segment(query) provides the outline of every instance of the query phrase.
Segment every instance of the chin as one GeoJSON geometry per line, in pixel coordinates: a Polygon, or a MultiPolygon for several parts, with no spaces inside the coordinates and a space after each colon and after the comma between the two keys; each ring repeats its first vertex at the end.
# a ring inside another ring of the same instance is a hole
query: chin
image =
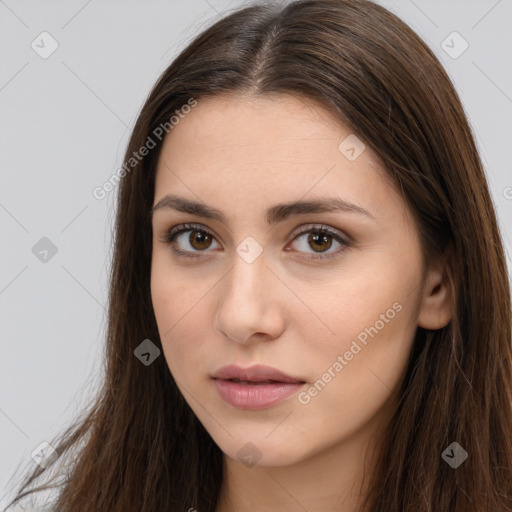
{"type": "Polygon", "coordinates": [[[260,436],[252,438],[250,436],[246,436],[238,442],[231,441],[228,446],[219,446],[225,455],[249,467],[281,467],[294,464],[305,458],[307,455],[297,444],[287,443],[286,440],[277,438],[272,440],[261,438],[260,436]]]}

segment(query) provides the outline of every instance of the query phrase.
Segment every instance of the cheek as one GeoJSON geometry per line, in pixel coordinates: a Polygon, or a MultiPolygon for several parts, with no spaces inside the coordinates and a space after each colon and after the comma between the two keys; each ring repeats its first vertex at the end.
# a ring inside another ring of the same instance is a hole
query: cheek
{"type": "Polygon", "coordinates": [[[410,334],[410,323],[414,326],[416,322],[420,275],[413,268],[407,269],[399,264],[384,264],[381,260],[373,266],[362,260],[358,267],[351,267],[320,287],[315,287],[306,282],[303,289],[297,286],[293,289],[299,297],[304,297],[313,314],[304,315],[303,308],[297,307],[301,314],[294,317],[301,329],[317,333],[315,338],[320,353],[330,353],[333,348],[340,351],[349,350],[351,341],[359,338],[362,343],[371,337],[368,330],[375,334],[375,328],[385,338],[391,331],[401,332],[406,327],[410,334]]]}
{"type": "Polygon", "coordinates": [[[339,286],[330,288],[323,296],[319,295],[310,303],[329,329],[315,335],[311,325],[309,329],[311,335],[305,338],[315,340],[315,351],[308,351],[311,371],[310,375],[316,389],[311,389],[311,400],[329,406],[344,404],[359,410],[378,405],[388,397],[399,382],[407,366],[417,326],[418,306],[420,298],[420,274],[416,268],[399,261],[381,261],[378,266],[368,266],[339,280],[339,286]]]}
{"type": "Polygon", "coordinates": [[[175,275],[165,271],[165,265],[158,265],[158,259],[153,258],[151,281],[151,295],[154,312],[162,345],[168,364],[174,360],[181,358],[183,349],[185,345],[179,334],[190,320],[192,311],[192,303],[197,301],[191,292],[189,287],[182,286],[176,279],[175,275]]]}
{"type": "Polygon", "coordinates": [[[172,265],[166,252],[160,248],[153,255],[151,273],[151,298],[156,317],[163,344],[167,337],[172,337],[176,327],[185,321],[190,321],[190,316],[193,315],[206,290],[202,289],[206,286],[195,280],[190,280],[187,273],[172,265]]]}
{"type": "MultiPolygon", "coordinates": [[[[296,435],[310,436],[312,432],[321,432],[321,444],[327,444],[334,439],[346,438],[360,429],[374,418],[380,417],[380,411],[385,415],[392,413],[387,406],[398,391],[398,387],[406,369],[415,331],[414,322],[411,322],[412,310],[404,306],[398,313],[393,309],[387,324],[376,315],[367,312],[362,318],[346,316],[340,316],[336,325],[337,330],[342,334],[335,337],[328,343],[324,341],[322,350],[310,350],[306,359],[311,368],[309,386],[299,395],[295,419],[296,435]],[[355,336],[345,335],[344,328],[348,326],[355,336]]],[[[388,307],[376,308],[372,304],[371,313],[385,313],[388,307]]]]}
{"type": "Polygon", "coordinates": [[[415,328],[413,316],[408,308],[395,302],[394,307],[385,307],[364,319],[360,317],[339,316],[335,329],[342,334],[334,336],[317,338],[314,352],[310,352],[310,368],[314,369],[310,374],[311,380],[317,383],[320,378],[319,387],[323,389],[322,382],[331,389],[330,399],[342,401],[356,399],[370,391],[376,386],[394,387],[406,366],[414,338],[415,328]]]}
{"type": "Polygon", "coordinates": [[[207,310],[208,298],[208,291],[212,285],[205,281],[200,282],[180,275],[179,270],[168,272],[169,263],[161,262],[155,257],[152,264],[151,283],[151,297],[164,355],[169,369],[177,381],[185,383],[191,380],[198,369],[204,366],[205,354],[205,341],[212,335],[208,332],[208,320],[212,314],[207,310]]]}

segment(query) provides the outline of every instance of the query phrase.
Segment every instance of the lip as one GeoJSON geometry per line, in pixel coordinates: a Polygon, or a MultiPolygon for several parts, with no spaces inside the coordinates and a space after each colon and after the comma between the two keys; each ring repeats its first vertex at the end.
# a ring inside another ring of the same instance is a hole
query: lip
{"type": "Polygon", "coordinates": [[[246,368],[236,365],[228,365],[221,368],[212,375],[213,378],[227,380],[231,379],[248,380],[246,381],[260,382],[268,380],[285,383],[304,383],[302,379],[290,376],[272,367],[261,365],[254,365],[246,368]]]}
{"type": "Polygon", "coordinates": [[[235,365],[229,365],[219,369],[211,376],[220,395],[226,403],[236,408],[248,410],[256,410],[270,407],[279,403],[297,392],[305,383],[302,379],[293,377],[271,367],[260,365],[255,365],[245,368],[235,365]],[[231,379],[236,379],[249,382],[238,382],[231,379]]]}

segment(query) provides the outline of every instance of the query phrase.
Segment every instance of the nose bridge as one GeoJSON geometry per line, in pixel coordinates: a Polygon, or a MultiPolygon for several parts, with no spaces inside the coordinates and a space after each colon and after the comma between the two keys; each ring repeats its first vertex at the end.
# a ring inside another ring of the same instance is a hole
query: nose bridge
{"type": "Polygon", "coordinates": [[[271,271],[267,268],[268,262],[263,251],[254,259],[244,257],[244,251],[241,256],[238,252],[240,247],[245,248],[242,242],[233,257],[232,267],[226,278],[219,301],[216,317],[216,328],[230,338],[239,342],[245,342],[255,333],[277,336],[283,322],[275,296],[277,283],[272,283],[276,278],[271,271]]]}
{"type": "Polygon", "coordinates": [[[225,301],[233,300],[236,304],[238,308],[247,306],[257,307],[261,307],[260,301],[263,297],[264,286],[267,280],[269,271],[266,267],[267,263],[267,259],[262,254],[252,261],[244,258],[238,252],[233,258],[232,270],[228,279],[228,289],[225,294],[225,301]],[[243,301],[247,303],[245,304],[236,301],[243,301]]]}

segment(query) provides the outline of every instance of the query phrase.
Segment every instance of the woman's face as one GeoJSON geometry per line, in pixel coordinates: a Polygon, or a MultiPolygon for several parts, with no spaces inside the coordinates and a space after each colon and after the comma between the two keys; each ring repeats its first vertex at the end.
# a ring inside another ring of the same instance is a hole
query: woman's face
{"type": "Polygon", "coordinates": [[[153,305],[167,364],[190,407],[224,453],[249,465],[280,466],[295,463],[341,444],[356,434],[376,430],[389,416],[409,357],[416,328],[427,317],[423,266],[417,229],[400,194],[389,184],[375,154],[327,111],[317,105],[288,96],[219,96],[202,100],[172,128],[164,143],[157,170],[153,219],[153,241],[151,287],[153,305]],[[250,371],[224,375],[224,379],[212,378],[225,365],[236,365],[250,371]],[[255,365],[265,365],[286,374],[292,382],[271,373],[250,372],[255,365]],[[170,243],[164,240],[173,227],[185,227],[170,243]],[[339,209],[321,208],[313,204],[337,200],[339,209]],[[235,374],[261,384],[228,381],[235,374]],[[201,208],[172,208],[179,203],[199,203],[201,208]],[[165,201],[166,194],[181,198],[179,202],[165,201]],[[203,215],[201,210],[213,210],[221,216],[203,215]],[[289,205],[306,202],[301,208],[289,205]]]}

